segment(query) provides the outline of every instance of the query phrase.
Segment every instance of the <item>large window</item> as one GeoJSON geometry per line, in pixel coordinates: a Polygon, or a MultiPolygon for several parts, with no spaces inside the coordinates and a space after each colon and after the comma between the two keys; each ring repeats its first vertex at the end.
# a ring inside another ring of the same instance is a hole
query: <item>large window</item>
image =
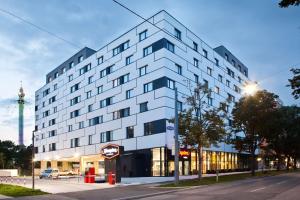
{"type": "Polygon", "coordinates": [[[166,132],[166,119],[159,119],[161,120],[151,121],[153,122],[144,123],[144,134],[145,136],[155,134],[166,132]]]}
{"type": "Polygon", "coordinates": [[[153,84],[151,81],[150,83],[144,84],[144,93],[146,93],[153,90],[153,84]]]}

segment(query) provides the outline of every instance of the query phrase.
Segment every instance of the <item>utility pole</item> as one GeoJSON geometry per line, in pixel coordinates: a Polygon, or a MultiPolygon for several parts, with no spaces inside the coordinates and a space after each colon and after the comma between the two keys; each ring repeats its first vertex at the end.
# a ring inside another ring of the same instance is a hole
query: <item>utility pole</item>
{"type": "Polygon", "coordinates": [[[174,130],[175,148],[175,160],[174,158],[175,164],[175,169],[174,184],[177,185],[179,184],[179,149],[178,132],[178,121],[179,123],[178,114],[178,96],[177,87],[175,87],[175,119],[174,130]]]}
{"type": "Polygon", "coordinates": [[[35,184],[34,173],[34,162],[35,154],[34,139],[34,135],[35,131],[36,130],[32,131],[32,190],[36,189],[35,188],[35,184]]]}

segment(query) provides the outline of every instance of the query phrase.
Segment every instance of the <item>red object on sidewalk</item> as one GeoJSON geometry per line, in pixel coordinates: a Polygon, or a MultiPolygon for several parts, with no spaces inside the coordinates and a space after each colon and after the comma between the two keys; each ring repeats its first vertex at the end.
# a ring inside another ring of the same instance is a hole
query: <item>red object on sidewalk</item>
{"type": "Polygon", "coordinates": [[[84,182],[87,183],[95,183],[95,168],[93,167],[88,167],[90,168],[86,168],[85,173],[84,182]]]}
{"type": "Polygon", "coordinates": [[[108,180],[109,184],[114,185],[116,182],[116,178],[115,174],[114,174],[111,172],[109,172],[108,176],[108,180]]]}

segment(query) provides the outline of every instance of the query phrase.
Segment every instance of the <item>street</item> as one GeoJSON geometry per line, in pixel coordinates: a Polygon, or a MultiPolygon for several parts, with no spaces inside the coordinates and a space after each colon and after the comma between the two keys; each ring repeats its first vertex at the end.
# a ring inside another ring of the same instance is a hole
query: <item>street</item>
{"type": "Polygon", "coordinates": [[[151,200],[166,199],[170,199],[174,200],[178,199],[199,200],[216,200],[220,199],[237,200],[258,200],[262,199],[279,200],[295,200],[300,199],[300,173],[291,173],[270,177],[249,179],[227,183],[208,186],[203,186],[191,188],[179,189],[161,188],[157,188],[152,185],[144,185],[134,186],[118,187],[107,189],[85,191],[81,192],[65,193],[61,194],[19,198],[20,199],[46,199],[44,200],[53,199],[64,199],[68,200],[75,199],[102,200],[112,199],[110,200],[138,199],[151,200]]]}

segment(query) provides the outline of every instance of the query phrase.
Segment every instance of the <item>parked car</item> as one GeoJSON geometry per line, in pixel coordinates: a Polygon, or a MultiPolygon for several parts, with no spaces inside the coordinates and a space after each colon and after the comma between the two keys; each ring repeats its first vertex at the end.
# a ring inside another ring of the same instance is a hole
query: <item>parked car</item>
{"type": "Polygon", "coordinates": [[[65,171],[60,171],[59,174],[61,176],[72,176],[77,174],[71,170],[63,170],[65,171]]]}
{"type": "Polygon", "coordinates": [[[58,178],[59,174],[59,170],[57,169],[53,169],[49,168],[45,170],[40,174],[40,179],[45,178],[58,178]]]}

